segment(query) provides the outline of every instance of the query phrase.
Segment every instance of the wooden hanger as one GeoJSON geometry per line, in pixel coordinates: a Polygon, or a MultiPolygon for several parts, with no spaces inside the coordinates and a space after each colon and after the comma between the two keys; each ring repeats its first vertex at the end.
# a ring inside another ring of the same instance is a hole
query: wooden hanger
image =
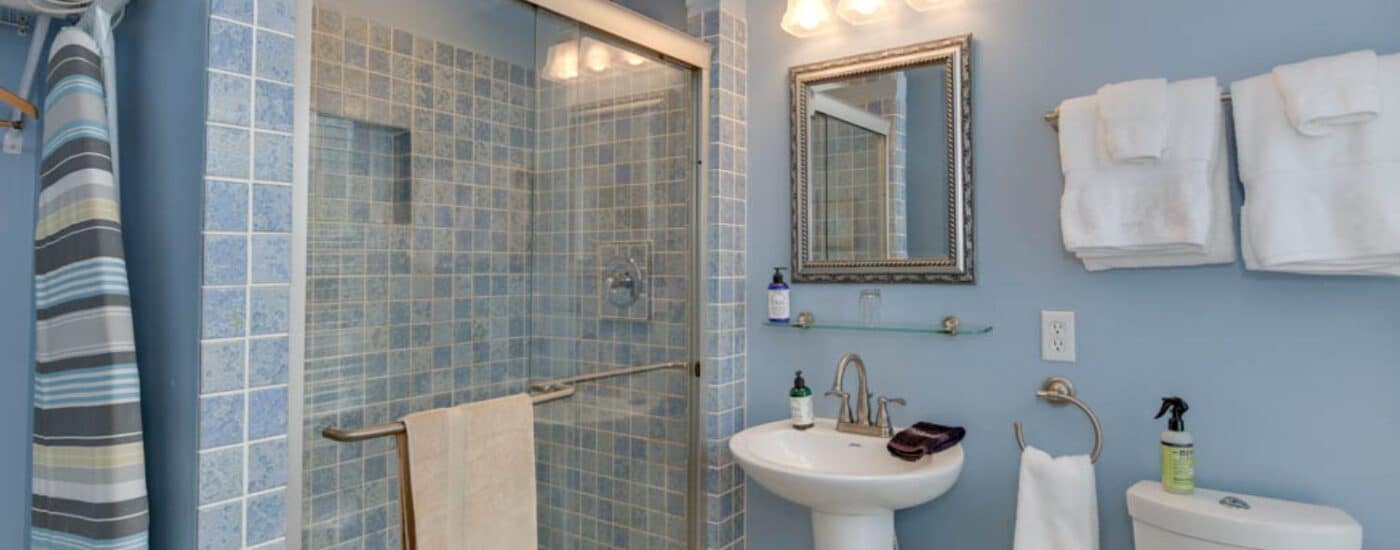
{"type": "MultiPolygon", "coordinates": [[[[6,88],[0,87],[0,100],[14,107],[21,113],[37,119],[39,115],[38,109],[34,104],[15,94],[6,88]]],[[[0,121],[0,128],[23,128],[23,123],[21,119],[14,121],[0,121]]]]}

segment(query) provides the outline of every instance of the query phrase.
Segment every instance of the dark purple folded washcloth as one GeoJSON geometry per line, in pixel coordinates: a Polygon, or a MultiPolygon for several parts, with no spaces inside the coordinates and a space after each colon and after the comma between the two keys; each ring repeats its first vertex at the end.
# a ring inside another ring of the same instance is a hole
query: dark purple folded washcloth
{"type": "Polygon", "coordinates": [[[966,430],[961,427],[951,427],[925,422],[919,422],[898,433],[888,442],[887,447],[891,454],[898,458],[908,461],[915,461],[926,455],[932,455],[947,449],[959,443],[966,436],[966,430]]]}

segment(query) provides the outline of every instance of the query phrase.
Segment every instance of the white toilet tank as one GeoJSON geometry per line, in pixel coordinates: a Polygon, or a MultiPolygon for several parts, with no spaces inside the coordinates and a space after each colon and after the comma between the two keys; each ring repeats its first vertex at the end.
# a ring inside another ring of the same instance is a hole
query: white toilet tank
{"type": "Polygon", "coordinates": [[[1193,495],[1177,495],[1166,492],[1157,481],[1140,481],[1127,491],[1128,510],[1132,518],[1136,550],[1362,550],[1362,527],[1341,509],[1197,488],[1193,495]]]}

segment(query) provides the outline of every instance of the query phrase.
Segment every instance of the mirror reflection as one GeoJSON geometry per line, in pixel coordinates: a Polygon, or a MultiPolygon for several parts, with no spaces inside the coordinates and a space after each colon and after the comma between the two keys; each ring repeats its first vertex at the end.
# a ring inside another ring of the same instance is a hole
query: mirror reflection
{"type": "Polygon", "coordinates": [[[812,85],[809,106],[809,138],[812,259],[818,261],[902,260],[912,258],[946,257],[950,255],[948,141],[947,69],[943,64],[929,64],[900,70],[849,77],[812,85]]]}

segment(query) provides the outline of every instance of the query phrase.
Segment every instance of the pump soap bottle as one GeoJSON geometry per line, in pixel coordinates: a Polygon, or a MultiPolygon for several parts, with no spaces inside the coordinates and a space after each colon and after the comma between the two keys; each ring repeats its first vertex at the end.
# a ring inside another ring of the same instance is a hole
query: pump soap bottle
{"type": "Polygon", "coordinates": [[[1161,434],[1160,454],[1161,458],[1161,482],[1164,489],[1169,492],[1179,494],[1191,494],[1195,488],[1194,453],[1194,444],[1192,435],[1185,430],[1182,415],[1189,410],[1188,404],[1179,397],[1163,397],[1161,408],[1155,417],[1159,419],[1170,410],[1171,414],[1168,425],[1168,429],[1161,434]]]}
{"type": "Polygon", "coordinates": [[[805,430],[814,426],[814,418],[811,389],[807,387],[801,371],[796,372],[793,388],[790,392],[790,411],[792,426],[799,430],[805,430]]]}
{"type": "Polygon", "coordinates": [[[768,287],[768,320],[773,323],[786,324],[791,323],[791,312],[790,287],[784,280],[782,272],[786,268],[775,267],[771,283],[768,287]]]}

